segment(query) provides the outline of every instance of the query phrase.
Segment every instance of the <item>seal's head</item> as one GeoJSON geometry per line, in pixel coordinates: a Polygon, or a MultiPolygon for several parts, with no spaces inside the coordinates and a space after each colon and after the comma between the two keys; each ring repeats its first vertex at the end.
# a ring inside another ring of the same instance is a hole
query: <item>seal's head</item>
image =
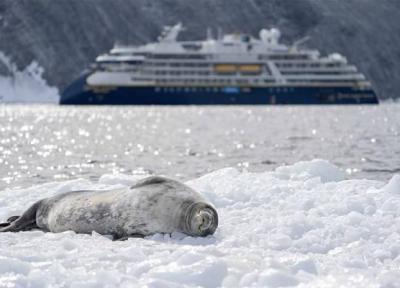
{"type": "Polygon", "coordinates": [[[190,204],[184,214],[184,225],[183,229],[186,234],[193,236],[199,236],[204,237],[208,235],[212,235],[218,227],[218,215],[216,211],[213,207],[208,204],[200,202],[190,204]]]}

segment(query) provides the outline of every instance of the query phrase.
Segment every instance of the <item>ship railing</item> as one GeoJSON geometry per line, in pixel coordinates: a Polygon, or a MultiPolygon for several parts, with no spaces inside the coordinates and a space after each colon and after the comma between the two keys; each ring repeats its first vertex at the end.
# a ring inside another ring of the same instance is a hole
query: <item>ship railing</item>
{"type": "Polygon", "coordinates": [[[355,74],[335,75],[318,75],[308,74],[305,74],[301,75],[285,75],[285,79],[290,80],[296,79],[313,80],[340,80],[365,80],[365,76],[362,74],[355,74]]]}
{"type": "Polygon", "coordinates": [[[317,67],[309,66],[307,67],[278,67],[281,72],[305,72],[303,71],[310,72],[330,72],[328,71],[337,72],[354,72],[356,73],[358,71],[355,66],[337,67],[317,67]]]}
{"type": "Polygon", "coordinates": [[[337,76],[338,75],[358,75],[359,73],[349,70],[345,71],[341,70],[313,70],[309,69],[311,70],[280,70],[281,74],[284,75],[330,75],[333,77],[337,76]]]}

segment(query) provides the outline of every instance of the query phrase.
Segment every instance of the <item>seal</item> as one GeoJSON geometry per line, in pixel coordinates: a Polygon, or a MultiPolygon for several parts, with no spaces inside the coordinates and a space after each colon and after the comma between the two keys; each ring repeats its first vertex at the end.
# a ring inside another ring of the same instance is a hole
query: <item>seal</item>
{"type": "Polygon", "coordinates": [[[6,223],[0,223],[0,232],[16,232],[37,229],[47,232],[61,232],[71,230],[77,233],[90,234],[94,231],[100,234],[113,236],[114,240],[123,239],[130,237],[142,237],[158,233],[165,233],[180,232],[192,236],[199,236],[203,237],[214,233],[218,225],[218,214],[214,207],[210,204],[197,192],[178,181],[158,176],[153,176],[142,180],[130,187],[118,189],[94,191],[73,191],[40,200],[34,204],[20,216],[10,217],[6,223]]]}

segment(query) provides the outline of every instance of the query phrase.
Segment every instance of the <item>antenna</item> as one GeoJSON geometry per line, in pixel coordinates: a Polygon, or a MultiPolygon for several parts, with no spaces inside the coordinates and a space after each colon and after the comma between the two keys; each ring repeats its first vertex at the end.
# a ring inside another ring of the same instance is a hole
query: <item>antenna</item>
{"type": "Polygon", "coordinates": [[[221,27],[218,27],[218,39],[220,42],[223,38],[223,31],[221,27]]]}
{"type": "Polygon", "coordinates": [[[307,36],[305,37],[304,37],[294,42],[291,47],[292,49],[296,49],[301,45],[307,42],[312,38],[308,36],[307,36]]]}
{"type": "Polygon", "coordinates": [[[159,41],[168,42],[175,42],[178,36],[181,31],[185,30],[181,22],[179,22],[179,23],[173,26],[164,26],[164,28],[161,34],[158,38],[159,41]]]}
{"type": "Polygon", "coordinates": [[[213,40],[214,39],[213,35],[212,28],[208,27],[207,30],[207,40],[213,40]]]}

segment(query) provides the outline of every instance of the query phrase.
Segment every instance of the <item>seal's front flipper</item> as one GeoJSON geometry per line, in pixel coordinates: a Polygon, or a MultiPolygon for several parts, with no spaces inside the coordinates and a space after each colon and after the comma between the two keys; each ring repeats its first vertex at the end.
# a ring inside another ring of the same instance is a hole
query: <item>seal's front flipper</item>
{"type": "Polygon", "coordinates": [[[122,237],[114,236],[112,240],[113,241],[124,241],[128,240],[129,237],[126,236],[122,237]]]}
{"type": "Polygon", "coordinates": [[[144,238],[145,236],[141,234],[131,234],[133,235],[125,236],[121,236],[123,237],[116,235],[113,236],[113,241],[125,241],[129,239],[130,238],[144,238]]]}

